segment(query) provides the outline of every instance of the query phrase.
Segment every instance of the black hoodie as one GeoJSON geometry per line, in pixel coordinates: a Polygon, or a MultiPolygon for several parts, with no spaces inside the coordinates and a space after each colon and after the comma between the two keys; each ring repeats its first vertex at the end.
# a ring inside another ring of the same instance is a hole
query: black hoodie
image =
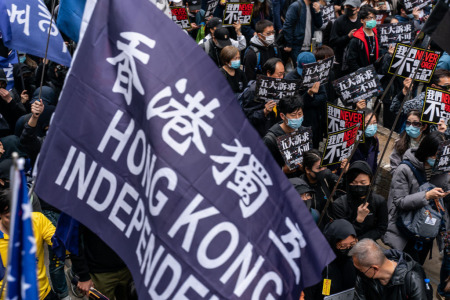
{"type": "MultiPolygon", "coordinates": [[[[345,220],[342,219],[336,220],[326,226],[323,232],[331,247],[334,251],[336,255],[336,259],[327,266],[322,273],[322,277],[331,280],[331,286],[330,293],[331,295],[354,287],[356,279],[356,270],[353,264],[352,258],[341,252],[336,249],[336,244],[340,241],[347,238],[351,235],[356,237],[356,234],[352,224],[345,220]]],[[[305,299],[310,300],[323,299],[322,291],[323,285],[323,280],[316,285],[310,288],[305,289],[305,299]]]]}
{"type": "Polygon", "coordinates": [[[371,193],[368,198],[369,205],[368,208],[370,212],[366,217],[362,223],[356,222],[358,206],[364,203],[364,199],[353,199],[349,191],[349,183],[351,182],[361,173],[367,174],[372,179],[373,174],[369,165],[363,161],[355,161],[350,167],[346,175],[346,180],[347,194],[339,198],[332,204],[331,215],[333,219],[345,219],[352,223],[359,239],[368,238],[375,240],[381,238],[387,230],[388,218],[387,202],[383,197],[374,193],[371,193]]]}

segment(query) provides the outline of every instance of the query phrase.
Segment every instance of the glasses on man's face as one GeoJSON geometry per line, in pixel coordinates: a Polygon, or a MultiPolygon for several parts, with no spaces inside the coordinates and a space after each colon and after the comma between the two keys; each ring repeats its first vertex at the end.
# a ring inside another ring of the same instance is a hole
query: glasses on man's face
{"type": "Polygon", "coordinates": [[[421,127],[422,125],[422,123],[420,122],[415,121],[411,122],[410,121],[406,121],[406,126],[421,127]]]}
{"type": "Polygon", "coordinates": [[[342,250],[349,249],[353,248],[356,244],[357,242],[355,241],[349,244],[338,244],[337,247],[338,250],[342,250]]]}
{"type": "Polygon", "coordinates": [[[446,85],[444,86],[436,84],[437,86],[441,88],[441,89],[446,91],[450,91],[450,85],[446,85]]]}
{"type": "Polygon", "coordinates": [[[372,17],[368,17],[363,20],[370,21],[371,20],[375,20],[375,18],[373,15],[372,17]]]}
{"type": "Polygon", "coordinates": [[[274,35],[275,33],[275,31],[269,31],[264,33],[263,34],[263,35],[268,36],[274,35]]]}

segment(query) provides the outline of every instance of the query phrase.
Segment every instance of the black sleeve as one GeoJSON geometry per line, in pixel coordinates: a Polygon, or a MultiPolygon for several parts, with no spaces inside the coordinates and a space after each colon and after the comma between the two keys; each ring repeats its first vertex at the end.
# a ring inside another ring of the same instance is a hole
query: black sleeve
{"type": "Polygon", "coordinates": [[[244,58],[244,70],[247,80],[256,80],[256,74],[255,70],[257,63],[257,58],[255,52],[251,49],[250,48],[247,52],[247,53],[244,58]]]}
{"type": "Polygon", "coordinates": [[[330,37],[330,46],[334,47],[335,48],[345,48],[348,43],[350,40],[349,36],[348,38],[348,33],[349,32],[345,33],[340,32],[341,23],[339,19],[334,22],[331,32],[330,37]]]}
{"type": "Polygon", "coordinates": [[[34,162],[41,149],[42,141],[37,137],[36,132],[36,127],[32,127],[28,125],[28,121],[24,124],[24,128],[20,137],[20,143],[23,147],[25,151],[32,161],[34,162]]]}
{"type": "Polygon", "coordinates": [[[361,52],[361,50],[359,46],[359,40],[355,38],[352,38],[348,46],[349,48],[347,52],[346,50],[347,56],[347,57],[343,60],[347,62],[348,68],[348,72],[354,72],[360,68],[361,66],[358,64],[359,60],[359,56],[361,52]]]}
{"type": "Polygon", "coordinates": [[[264,136],[263,140],[265,144],[268,148],[270,151],[272,155],[280,167],[283,167],[285,164],[284,160],[281,154],[276,141],[275,136],[273,133],[269,132],[264,136]]]}
{"type": "Polygon", "coordinates": [[[70,257],[72,264],[72,269],[74,273],[78,276],[80,281],[83,282],[90,280],[91,278],[89,274],[89,269],[84,253],[84,245],[82,237],[83,237],[84,225],[83,227],[80,223],[79,238],[80,239],[79,246],[79,254],[77,255],[70,253],[70,257]]]}

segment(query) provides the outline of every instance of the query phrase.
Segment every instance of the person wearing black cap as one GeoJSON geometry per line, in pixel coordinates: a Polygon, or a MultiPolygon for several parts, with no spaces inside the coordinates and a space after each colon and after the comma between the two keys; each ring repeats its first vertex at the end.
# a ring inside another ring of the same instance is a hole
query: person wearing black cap
{"type": "Polygon", "coordinates": [[[351,223],[343,219],[339,219],[327,225],[324,230],[323,233],[328,242],[336,255],[336,259],[327,266],[322,273],[322,280],[316,285],[305,289],[305,300],[314,300],[323,299],[324,295],[322,293],[325,279],[331,280],[329,294],[332,295],[354,287],[356,280],[356,269],[353,264],[352,258],[348,256],[349,252],[358,241],[356,233],[351,223]]]}
{"type": "MultiPolygon", "coordinates": [[[[216,17],[212,17],[206,24],[206,30],[210,32],[197,44],[201,45],[208,42],[212,37],[213,34],[216,29],[221,27],[222,21],[220,18],[216,17]]],[[[245,49],[247,45],[245,37],[242,35],[241,30],[241,25],[236,23],[233,26],[237,35],[237,40],[230,38],[232,45],[233,46],[237,48],[241,51],[245,49]]]]}
{"type": "Polygon", "coordinates": [[[347,194],[335,200],[332,205],[331,216],[335,219],[345,219],[352,223],[359,238],[368,238],[376,240],[382,237],[387,230],[388,218],[387,201],[381,196],[372,192],[368,197],[367,195],[373,175],[372,171],[367,162],[361,161],[355,161],[350,166],[346,176],[346,186],[347,194]]]}
{"type": "Polygon", "coordinates": [[[315,190],[309,186],[307,182],[297,177],[293,177],[295,178],[289,178],[289,180],[296,190],[307,207],[316,223],[318,222],[320,217],[320,213],[315,209],[312,206],[316,207],[315,202],[316,202],[315,195],[315,190]]]}
{"type": "Polygon", "coordinates": [[[221,67],[220,54],[221,51],[224,47],[232,45],[230,38],[228,28],[220,27],[214,31],[212,38],[207,42],[201,45],[200,45],[210,57],[216,64],[219,68],[221,67]]]}
{"type": "Polygon", "coordinates": [[[336,76],[340,78],[341,72],[341,66],[343,59],[345,49],[356,30],[362,27],[362,24],[358,15],[359,9],[361,5],[361,0],[346,0],[344,4],[345,9],[344,11],[344,15],[340,16],[334,23],[331,31],[330,40],[330,46],[334,49],[336,61],[338,63],[336,71],[337,72],[336,76]]]}

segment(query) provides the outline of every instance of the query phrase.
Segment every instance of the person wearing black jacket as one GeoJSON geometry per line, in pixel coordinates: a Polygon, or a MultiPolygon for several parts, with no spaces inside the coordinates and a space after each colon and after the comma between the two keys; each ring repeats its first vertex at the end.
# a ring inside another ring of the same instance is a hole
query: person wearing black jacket
{"type": "Polygon", "coordinates": [[[385,234],[387,227],[388,219],[387,202],[383,197],[371,192],[366,202],[366,197],[373,174],[369,165],[363,161],[355,161],[350,166],[346,176],[346,186],[347,194],[338,198],[333,202],[331,215],[335,219],[345,219],[352,223],[355,229],[357,235],[359,239],[368,238],[375,240],[379,239],[385,234]]]}
{"type": "MultiPolygon", "coordinates": [[[[358,15],[359,9],[361,2],[360,0],[347,0],[344,4],[345,9],[344,14],[337,19],[334,23],[331,31],[330,40],[330,46],[334,48],[336,61],[338,64],[336,70],[339,73],[343,59],[344,51],[350,40],[353,36],[357,29],[361,28],[362,24],[358,15]]],[[[335,75],[339,78],[340,74],[335,75]]]]}
{"type": "Polygon", "coordinates": [[[348,253],[357,242],[357,235],[351,223],[346,220],[340,219],[341,220],[336,220],[325,227],[323,233],[329,244],[336,256],[336,259],[325,268],[322,273],[322,280],[316,285],[305,289],[305,300],[319,300],[324,298],[322,291],[325,279],[331,280],[330,295],[332,295],[354,287],[356,280],[356,270],[353,264],[351,257],[348,256],[348,253]]]}
{"type": "Polygon", "coordinates": [[[376,10],[367,5],[360,9],[359,17],[364,26],[355,31],[347,47],[349,48],[345,52],[343,60],[342,70],[348,73],[354,72],[360,68],[368,66],[375,63],[378,60],[380,51],[379,52],[378,38],[376,26],[376,10]]]}
{"type": "Polygon", "coordinates": [[[355,268],[359,270],[356,281],[354,300],[378,300],[382,299],[397,300],[421,300],[428,299],[425,287],[425,274],[422,267],[407,254],[397,250],[388,250],[384,251],[377,243],[370,239],[363,239],[356,244],[349,253],[353,260],[355,268]]]}
{"type": "Polygon", "coordinates": [[[222,66],[220,59],[220,53],[223,48],[227,46],[231,46],[232,44],[230,38],[229,32],[227,28],[222,27],[215,30],[212,38],[199,46],[209,55],[209,56],[219,68],[222,66]]]}

